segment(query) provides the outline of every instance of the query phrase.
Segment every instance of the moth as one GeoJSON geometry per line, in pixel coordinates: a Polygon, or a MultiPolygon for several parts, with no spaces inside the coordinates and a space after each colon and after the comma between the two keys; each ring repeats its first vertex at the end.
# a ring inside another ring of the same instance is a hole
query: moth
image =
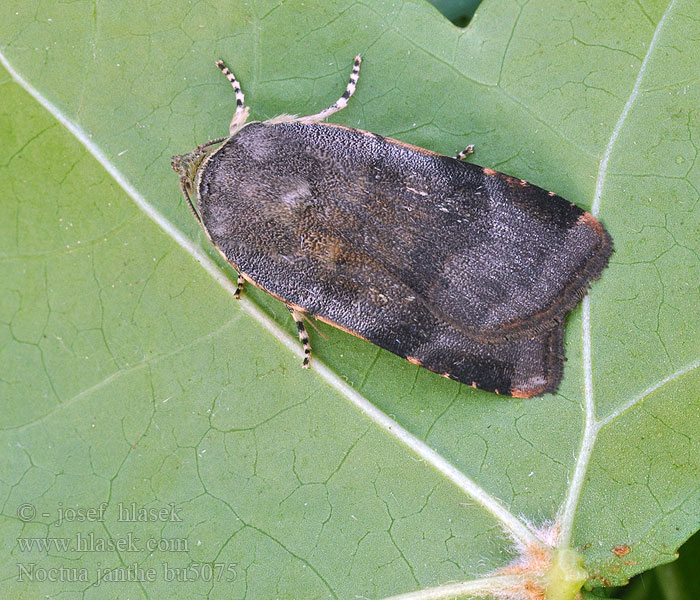
{"type": "Polygon", "coordinates": [[[528,397],[555,392],[561,380],[564,359],[563,332],[565,317],[585,295],[591,281],[599,277],[612,252],[612,240],[598,219],[552,192],[494,170],[462,161],[473,149],[469,146],[453,158],[370,132],[322,122],[346,106],[357,85],[362,58],[356,56],[346,91],[334,104],[314,115],[302,117],[282,115],[263,122],[247,121],[248,112],[238,80],[221,61],[216,62],[233,87],[237,104],[227,137],[212,140],[171,161],[186,201],[213,245],[238,273],[236,298],[248,281],[285,303],[294,318],[305,354],[303,366],[308,367],[311,349],[302,317],[312,316],[399,355],[416,364],[476,388],[517,397],[528,397]]]}

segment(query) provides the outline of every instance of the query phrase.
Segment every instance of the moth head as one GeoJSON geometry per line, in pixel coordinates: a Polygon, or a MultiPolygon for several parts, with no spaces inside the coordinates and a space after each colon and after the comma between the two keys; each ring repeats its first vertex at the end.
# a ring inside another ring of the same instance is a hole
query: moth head
{"type": "Polygon", "coordinates": [[[197,172],[203,160],[207,154],[203,149],[198,148],[187,154],[173,156],[171,163],[172,167],[179,176],[181,184],[186,191],[190,194],[194,193],[194,188],[197,172]]]}
{"type": "Polygon", "coordinates": [[[206,157],[214,151],[214,146],[226,138],[217,139],[197,147],[191,152],[186,154],[173,156],[171,162],[172,167],[179,177],[181,190],[193,214],[200,224],[202,223],[199,215],[196,210],[191,198],[195,193],[197,175],[202,164],[206,157]]]}

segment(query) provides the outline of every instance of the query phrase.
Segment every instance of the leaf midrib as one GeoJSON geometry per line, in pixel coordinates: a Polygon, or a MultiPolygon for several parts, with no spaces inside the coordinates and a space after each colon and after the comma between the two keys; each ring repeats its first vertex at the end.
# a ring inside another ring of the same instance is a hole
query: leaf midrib
{"type": "MultiPolygon", "coordinates": [[[[528,525],[509,511],[501,502],[421,440],[392,419],[344,381],[341,377],[319,360],[315,360],[312,369],[337,393],[352,403],[379,427],[406,446],[479,504],[507,529],[516,540],[527,546],[542,546],[542,543],[528,525]]],[[[232,296],[237,286],[212,259],[188,238],[141,194],[114,165],[103,151],[81,128],[62,113],[57,107],[16,71],[4,54],[0,50],[0,62],[16,82],[79,141],[144,213],[189,254],[232,296]]],[[[250,300],[243,298],[240,305],[250,316],[279,342],[299,358],[303,358],[303,352],[296,339],[294,339],[250,300]]]]}
{"type": "MultiPolygon", "coordinates": [[[[597,420],[593,385],[590,292],[582,301],[582,335],[583,357],[582,364],[584,380],[584,408],[585,418],[580,450],[574,465],[574,474],[569,485],[567,496],[560,510],[560,515],[562,526],[561,534],[557,546],[562,547],[570,547],[575,518],[585,478],[597,437],[605,422],[597,420]]],[[[607,143],[598,171],[594,196],[590,213],[597,218],[601,210],[602,194],[607,179],[608,169],[615,145],[635,102],[636,102],[649,60],[656,47],[660,33],[677,0],[671,0],[657,25],[639,69],[635,82],[607,143]]],[[[625,411],[649,395],[645,392],[638,397],[624,404],[629,405],[625,411]]],[[[675,378],[675,373],[649,389],[653,392],[665,382],[675,378]]]]}

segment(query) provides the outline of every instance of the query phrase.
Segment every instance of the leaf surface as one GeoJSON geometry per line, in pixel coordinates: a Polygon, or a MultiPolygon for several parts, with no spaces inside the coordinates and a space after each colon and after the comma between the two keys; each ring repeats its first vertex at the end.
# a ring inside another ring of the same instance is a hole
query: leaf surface
{"type": "Polygon", "coordinates": [[[5,2],[0,9],[0,50],[3,60],[0,161],[5,186],[0,241],[0,373],[3,523],[2,577],[13,596],[57,595],[103,597],[105,587],[118,597],[189,597],[381,597],[465,580],[475,594],[495,589],[493,572],[512,561],[520,543],[537,543],[542,529],[558,522],[558,545],[581,550],[592,586],[620,583],[633,574],[672,559],[679,544],[699,527],[700,336],[700,168],[696,163],[700,124],[700,24],[694,2],[484,2],[466,30],[454,27],[425,2],[258,2],[86,3],[5,2]],[[334,120],[450,154],[475,142],[475,161],[550,189],[599,215],[616,242],[611,265],[567,323],[565,376],[558,395],[524,401],[497,397],[438,377],[348,335],[320,326],[328,341],[313,333],[316,370],[302,372],[292,324],[283,305],[252,290],[239,305],[230,298],[234,273],[215,256],[181,199],[169,157],[226,133],[234,96],[212,61],[222,57],[235,69],[255,119],[316,112],[338,98],[357,51],[365,58],[356,96],[334,120]],[[22,579],[19,564],[45,569],[86,568],[88,581],[22,579]],[[130,507],[174,510],[176,515],[134,523],[120,518],[130,507]],[[108,581],[110,570],[133,566],[154,570],[153,580],[108,581]],[[92,540],[140,539],[132,548],[75,546],[92,534],[92,540]],[[19,540],[68,539],[71,545],[42,551],[19,540]],[[209,576],[202,563],[231,570],[209,576]],[[106,503],[102,521],[86,517],[106,503]],[[32,519],[19,510],[25,504],[36,508],[32,519]]]}

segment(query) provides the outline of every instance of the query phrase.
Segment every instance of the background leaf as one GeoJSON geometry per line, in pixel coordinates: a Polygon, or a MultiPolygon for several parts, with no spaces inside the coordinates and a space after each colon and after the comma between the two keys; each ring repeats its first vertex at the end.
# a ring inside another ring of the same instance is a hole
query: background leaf
{"type": "Polygon", "coordinates": [[[699,25],[694,2],[484,2],[466,30],[454,27],[426,3],[276,2],[192,4],[4,2],[0,10],[0,48],[4,61],[0,163],[6,190],[0,240],[0,396],[3,402],[2,577],[11,596],[59,595],[134,597],[378,597],[484,576],[511,561],[516,549],[502,527],[504,519],[528,532],[559,517],[562,527],[559,543],[582,550],[593,586],[622,583],[632,574],[672,559],[679,544],[698,528],[700,279],[697,140],[700,135],[699,25]],[[451,154],[471,141],[478,147],[474,161],[532,181],[598,213],[615,240],[616,254],[587,302],[568,319],[566,375],[558,395],[528,401],[503,399],[440,378],[349,336],[321,326],[329,341],[312,334],[318,365],[313,373],[301,372],[288,313],[279,303],[254,292],[239,306],[229,298],[231,270],[217,260],[180,198],[169,157],[226,132],[233,96],[212,61],[221,56],[235,69],[257,120],[285,112],[309,114],[331,103],[340,94],[357,51],[365,58],[357,95],[334,120],[451,154]],[[88,581],[22,579],[19,565],[36,569],[86,568],[88,581]],[[134,566],[155,571],[153,579],[93,585],[101,571],[134,566]],[[119,518],[130,506],[171,510],[177,515],[136,524],[119,518]],[[76,543],[92,540],[140,539],[137,545],[99,550],[76,543]],[[69,539],[69,548],[28,549],[30,539],[69,539]],[[216,582],[202,567],[233,566],[216,582]],[[371,408],[376,405],[405,429],[393,427],[371,408]],[[86,519],[105,502],[104,520],[86,519]]]}
{"type": "Polygon", "coordinates": [[[467,25],[469,21],[473,16],[477,8],[482,0],[429,0],[431,4],[435,6],[444,16],[456,25],[463,27],[467,25]]]}
{"type": "Polygon", "coordinates": [[[672,563],[661,565],[653,570],[635,577],[626,589],[618,592],[618,596],[625,600],[690,600],[700,595],[700,580],[697,569],[697,561],[700,554],[700,534],[696,533],[683,545],[679,552],[679,559],[672,563]]]}

